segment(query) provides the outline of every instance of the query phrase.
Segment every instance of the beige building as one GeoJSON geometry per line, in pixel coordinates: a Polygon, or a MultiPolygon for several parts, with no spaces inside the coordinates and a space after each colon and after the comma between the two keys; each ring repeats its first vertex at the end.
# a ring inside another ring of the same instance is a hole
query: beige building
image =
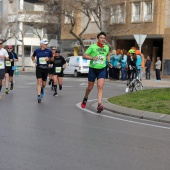
{"type": "MultiPolygon", "coordinates": [[[[135,34],[139,35],[147,35],[146,39],[142,45],[141,50],[144,54],[146,58],[148,54],[152,59],[152,70],[155,69],[154,65],[157,56],[161,57],[162,63],[162,75],[167,78],[170,74],[170,40],[169,42],[170,36],[170,20],[169,22],[170,11],[168,7],[170,6],[170,1],[166,0],[110,0],[110,5],[109,3],[110,9],[108,14],[108,10],[102,12],[103,16],[103,22],[106,26],[102,29],[107,32],[108,36],[108,42],[112,48],[119,48],[129,50],[131,46],[136,46],[138,49],[139,47],[134,37],[135,34]]],[[[87,29],[83,35],[83,39],[87,41],[96,39],[96,35],[100,30],[96,25],[92,17],[91,22],[87,29]]],[[[78,31],[85,26],[86,20],[83,14],[79,14],[78,16],[81,23],[81,27],[76,27],[77,31],[78,31]]],[[[61,36],[64,41],[69,36],[65,34],[61,36]]],[[[70,42],[72,38],[74,37],[70,37],[70,42]]],[[[67,22],[67,27],[69,24],[67,22]]]]}

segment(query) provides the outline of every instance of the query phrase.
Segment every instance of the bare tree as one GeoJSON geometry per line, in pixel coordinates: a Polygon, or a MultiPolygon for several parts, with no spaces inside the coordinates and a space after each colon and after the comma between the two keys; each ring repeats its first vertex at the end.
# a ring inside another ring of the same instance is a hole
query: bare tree
{"type": "Polygon", "coordinates": [[[1,35],[1,39],[4,41],[2,42],[6,42],[9,38],[10,39],[15,36],[16,32],[16,30],[14,26],[14,23],[10,23],[6,21],[8,21],[7,18],[1,18],[0,21],[0,25],[2,25],[2,27],[0,27],[0,31],[2,34],[1,35]]]}
{"type": "Polygon", "coordinates": [[[37,30],[37,29],[42,28],[46,28],[47,30],[47,37],[49,41],[57,35],[57,39],[59,44],[61,43],[61,26],[62,8],[62,1],[58,0],[39,0],[39,2],[43,2],[46,6],[46,12],[39,15],[40,18],[43,18],[43,22],[39,23],[34,23],[34,27],[35,27],[34,33],[41,39],[44,38],[44,35],[40,35],[37,30]]]}
{"type": "Polygon", "coordinates": [[[83,40],[82,36],[87,29],[90,23],[91,19],[91,12],[92,2],[87,0],[64,0],[60,1],[54,0],[40,0],[52,6],[53,6],[53,10],[48,11],[50,14],[53,11],[54,14],[60,18],[60,26],[62,26],[62,33],[67,32],[71,34],[75,39],[79,41],[80,46],[82,47],[82,51],[84,51],[84,47],[83,40]],[[81,16],[83,13],[85,17],[86,15],[86,19],[83,27],[82,28],[81,20],[81,16]],[[63,20],[66,25],[65,26],[62,22],[61,24],[61,18],[63,18],[63,20]]]}

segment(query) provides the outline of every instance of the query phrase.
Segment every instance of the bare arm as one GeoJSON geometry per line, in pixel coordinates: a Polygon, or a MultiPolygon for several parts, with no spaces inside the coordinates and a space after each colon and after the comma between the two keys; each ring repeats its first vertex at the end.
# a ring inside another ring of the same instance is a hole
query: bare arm
{"type": "Polygon", "coordinates": [[[33,55],[32,54],[31,58],[34,64],[36,61],[35,56],[33,55]]]}
{"type": "Polygon", "coordinates": [[[89,60],[94,60],[94,61],[98,60],[98,56],[94,57],[91,57],[91,56],[84,53],[83,58],[89,60]]]}
{"type": "Polygon", "coordinates": [[[84,53],[83,56],[84,59],[91,60],[94,58],[92,57],[91,56],[84,53]]]}
{"type": "Polygon", "coordinates": [[[112,65],[110,61],[110,54],[108,54],[106,58],[107,58],[108,64],[111,69],[112,65]]]}
{"type": "Polygon", "coordinates": [[[66,62],[63,66],[63,69],[67,68],[66,67],[66,62]]]}

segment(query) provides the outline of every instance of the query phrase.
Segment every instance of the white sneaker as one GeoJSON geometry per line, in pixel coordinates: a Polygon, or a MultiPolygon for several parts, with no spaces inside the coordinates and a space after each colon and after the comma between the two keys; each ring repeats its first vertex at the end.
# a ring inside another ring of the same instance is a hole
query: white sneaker
{"type": "Polygon", "coordinates": [[[128,86],[125,90],[125,92],[128,92],[129,90],[128,86]]]}

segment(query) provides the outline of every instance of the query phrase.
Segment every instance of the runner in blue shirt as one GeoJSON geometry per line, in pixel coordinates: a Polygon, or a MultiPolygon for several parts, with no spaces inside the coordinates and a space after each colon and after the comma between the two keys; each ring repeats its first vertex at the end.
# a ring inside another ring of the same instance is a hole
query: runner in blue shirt
{"type": "Polygon", "coordinates": [[[40,43],[40,48],[36,49],[32,55],[32,57],[31,57],[33,62],[36,63],[36,73],[37,83],[37,87],[38,103],[41,103],[41,101],[44,96],[44,89],[46,85],[47,78],[49,70],[48,65],[48,63],[52,57],[52,51],[49,49],[47,49],[48,41],[46,40],[41,40],[40,43]]]}

